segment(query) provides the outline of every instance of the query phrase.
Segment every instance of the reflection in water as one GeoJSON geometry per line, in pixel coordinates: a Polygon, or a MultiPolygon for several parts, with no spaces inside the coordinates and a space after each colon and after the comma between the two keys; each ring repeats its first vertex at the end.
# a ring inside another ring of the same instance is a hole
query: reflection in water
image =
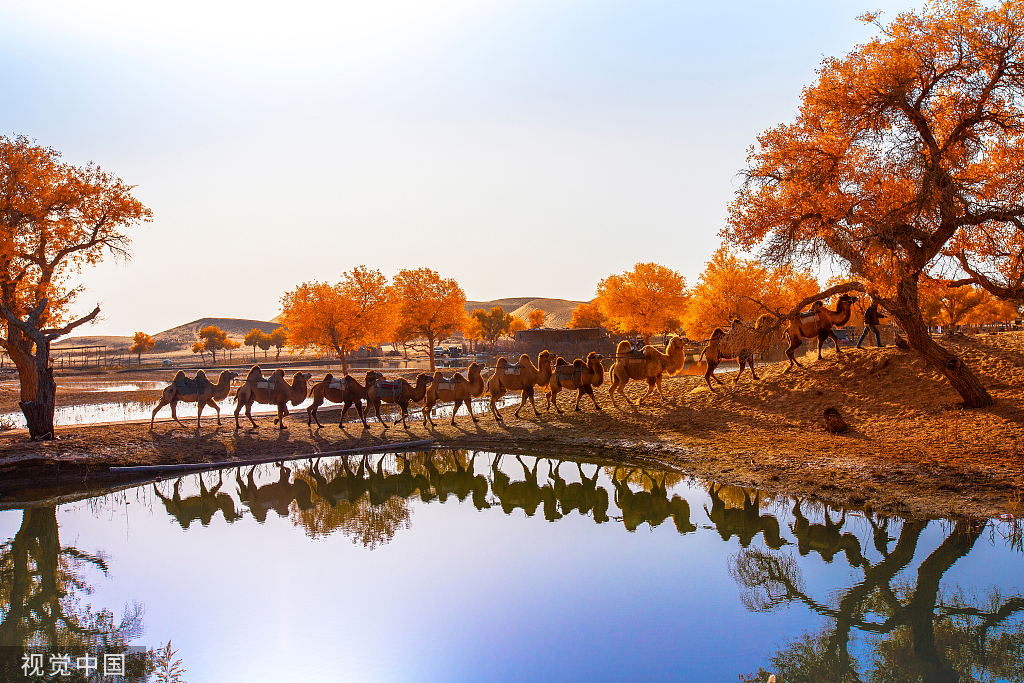
{"type": "MultiPolygon", "coordinates": [[[[194,474],[152,487],[174,527],[212,527],[203,533],[239,533],[247,516],[261,525],[284,519],[313,539],[339,533],[360,547],[376,550],[410,528],[414,508],[423,504],[465,504],[463,509],[537,520],[526,525],[542,534],[548,523],[573,524],[568,516],[602,525],[601,537],[611,544],[616,521],[629,533],[647,524],[662,542],[679,537],[704,539],[690,548],[728,542],[736,553],[713,569],[727,569],[746,609],[753,614],[792,608],[808,630],[768,658],[771,665],[746,680],[767,680],[770,671],[780,681],[1024,681],[1024,600],[1015,584],[977,594],[942,582],[950,568],[974,549],[984,530],[998,528],[984,523],[905,520],[832,508],[817,502],[769,496],[754,489],[686,481],[683,475],[645,466],[609,466],[522,455],[488,456],[452,449],[424,454],[326,458],[294,463],[236,469],[232,488],[231,473],[194,474]]],[[[108,573],[108,558],[59,544],[55,507],[25,509],[19,532],[0,548],[0,645],[80,647],[121,647],[142,632],[141,606],[129,608],[118,624],[110,612],[94,612],[79,599],[90,592],[86,572],[108,573]]],[[[5,650],[0,680],[18,680],[2,671],[20,671],[20,661],[5,650]]],[[[733,583],[725,579],[726,589],[712,599],[735,597],[733,583]]],[[[1008,539],[1018,545],[1020,533],[1015,525],[1008,539]]]]}
{"type": "MultiPolygon", "coordinates": [[[[826,524],[808,524],[801,514],[799,501],[794,511],[798,516],[794,528],[802,555],[814,550],[828,563],[842,547],[851,566],[862,574],[862,581],[823,600],[809,594],[802,578],[800,565],[793,556],[772,550],[744,549],[733,558],[729,572],[744,591],[741,599],[751,611],[767,611],[792,602],[801,602],[826,619],[829,625],[817,634],[806,634],[770,658],[781,681],[914,681],[931,682],[991,680],[1024,681],[1024,627],[1018,614],[1024,610],[1024,600],[1018,595],[1006,598],[993,589],[982,599],[939,589],[942,576],[960,559],[971,551],[987,524],[982,522],[958,521],[942,542],[917,564],[916,582],[898,578],[913,563],[926,522],[915,520],[904,521],[898,539],[888,537],[888,520],[868,519],[873,528],[875,548],[883,558],[874,564],[863,556],[858,539],[851,533],[838,534],[846,516],[836,525],[825,510],[826,524]],[[859,660],[851,652],[851,636],[856,630],[872,638],[873,651],[859,660]]],[[[768,672],[764,670],[746,680],[767,680],[768,672]]]]}
{"type": "MultiPolygon", "coordinates": [[[[77,655],[125,651],[129,642],[143,633],[143,607],[138,603],[127,606],[119,622],[111,612],[106,610],[93,611],[89,604],[82,605],[81,597],[92,591],[84,576],[90,570],[100,570],[105,576],[109,569],[107,559],[102,552],[92,554],[71,546],[61,546],[55,506],[24,509],[20,528],[14,538],[0,546],[0,675],[2,681],[25,680],[22,655],[27,652],[67,653],[77,655]]],[[[129,660],[129,680],[145,680],[146,656],[131,656],[129,660]]]]}

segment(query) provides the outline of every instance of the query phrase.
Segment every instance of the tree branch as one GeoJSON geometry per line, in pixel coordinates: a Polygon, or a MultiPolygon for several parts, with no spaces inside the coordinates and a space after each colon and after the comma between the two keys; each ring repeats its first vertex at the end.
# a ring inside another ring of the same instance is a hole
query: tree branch
{"type": "Polygon", "coordinates": [[[100,307],[98,304],[91,313],[58,329],[51,329],[43,330],[42,333],[48,342],[59,337],[67,334],[74,329],[96,318],[100,311],[100,307]]]}

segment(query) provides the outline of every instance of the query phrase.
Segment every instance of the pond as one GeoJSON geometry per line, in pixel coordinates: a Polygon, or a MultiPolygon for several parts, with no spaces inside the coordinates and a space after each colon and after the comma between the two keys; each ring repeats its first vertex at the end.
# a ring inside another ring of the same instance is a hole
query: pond
{"type": "Polygon", "coordinates": [[[984,522],[900,519],[702,482],[651,465],[438,450],[432,454],[332,458],[194,474],[72,500],[56,494],[25,509],[0,501],[2,552],[2,681],[24,680],[20,666],[25,652],[115,650],[130,645],[152,648],[171,640],[189,681],[735,681],[764,669],[789,680],[994,680],[1021,680],[1024,675],[1024,571],[1019,520],[984,522]]]}

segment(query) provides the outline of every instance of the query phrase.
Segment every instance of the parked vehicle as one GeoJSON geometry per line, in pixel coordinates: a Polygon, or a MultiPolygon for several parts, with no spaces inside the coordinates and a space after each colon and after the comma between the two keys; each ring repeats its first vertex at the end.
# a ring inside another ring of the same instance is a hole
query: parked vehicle
{"type": "Polygon", "coordinates": [[[443,347],[437,346],[433,350],[433,356],[436,358],[440,358],[444,356],[444,351],[443,347]]]}
{"type": "Polygon", "coordinates": [[[453,358],[459,358],[462,354],[462,347],[455,345],[451,345],[447,347],[447,352],[448,357],[453,358]]]}

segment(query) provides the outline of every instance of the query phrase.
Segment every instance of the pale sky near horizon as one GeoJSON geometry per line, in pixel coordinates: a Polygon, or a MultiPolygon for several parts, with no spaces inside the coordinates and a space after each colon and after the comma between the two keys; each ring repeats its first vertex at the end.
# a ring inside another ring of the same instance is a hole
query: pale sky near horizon
{"type": "Polygon", "coordinates": [[[470,300],[528,296],[589,300],[599,279],[647,260],[681,271],[692,284],[714,249],[748,149],[761,131],[792,119],[801,93],[824,57],[843,55],[876,31],[855,18],[867,10],[883,9],[883,22],[922,2],[811,1],[702,3],[635,0],[441,0],[357,2],[143,2],[139,0],[0,0],[0,134],[22,134],[61,151],[70,164],[94,161],[136,187],[135,196],[154,211],[154,222],[133,230],[133,260],[126,265],[109,261],[82,273],[81,313],[100,301],[103,320],[75,332],[87,335],[153,333],[202,317],[270,318],[278,314],[281,294],[305,280],[336,281],[342,272],[362,263],[391,277],[398,269],[427,266],[459,281],[470,300]]]}

